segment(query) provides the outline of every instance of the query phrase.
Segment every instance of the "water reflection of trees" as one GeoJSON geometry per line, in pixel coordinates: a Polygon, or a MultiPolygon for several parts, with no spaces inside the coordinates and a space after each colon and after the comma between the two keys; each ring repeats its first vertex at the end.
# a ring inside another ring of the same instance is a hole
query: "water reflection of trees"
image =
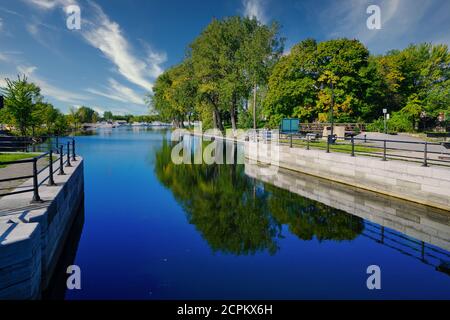
{"type": "Polygon", "coordinates": [[[187,215],[189,223],[193,224],[209,244],[213,250],[239,255],[252,254],[263,251],[273,254],[278,250],[277,240],[282,237],[282,225],[287,225],[292,233],[304,240],[310,240],[315,237],[319,240],[352,240],[362,232],[363,226],[362,219],[350,215],[270,185],[260,183],[245,175],[244,165],[175,165],[171,160],[171,145],[165,140],[162,147],[156,154],[155,168],[156,174],[161,183],[172,191],[176,200],[181,204],[187,215]]]}

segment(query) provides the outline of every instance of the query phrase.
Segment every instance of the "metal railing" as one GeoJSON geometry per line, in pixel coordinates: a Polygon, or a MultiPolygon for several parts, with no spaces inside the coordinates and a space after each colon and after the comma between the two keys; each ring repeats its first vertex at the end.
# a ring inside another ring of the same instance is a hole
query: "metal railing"
{"type": "MultiPolygon", "coordinates": [[[[450,166],[450,152],[446,151],[450,146],[444,142],[440,143],[413,141],[407,141],[384,139],[372,139],[365,137],[356,137],[353,135],[344,137],[330,136],[323,141],[320,137],[315,138],[310,135],[305,136],[298,134],[279,134],[279,145],[287,145],[291,148],[300,146],[304,147],[308,150],[315,149],[322,149],[329,153],[333,152],[348,153],[353,157],[359,155],[377,157],[383,161],[394,160],[401,160],[420,163],[425,167],[431,165],[450,166]],[[431,149],[439,149],[439,151],[434,151],[431,149]]],[[[256,133],[258,141],[270,141],[273,134],[268,134],[267,131],[261,131],[256,133]]]]}
{"type": "MultiPolygon", "coordinates": [[[[76,144],[74,138],[68,137],[64,137],[63,140],[59,137],[54,137],[41,144],[32,146],[33,152],[41,152],[43,148],[48,151],[43,152],[37,156],[27,159],[0,162],[0,165],[5,166],[20,164],[31,164],[31,173],[28,175],[21,175],[4,179],[0,179],[0,183],[32,179],[32,186],[29,187],[22,190],[17,190],[17,188],[0,188],[0,197],[11,195],[26,193],[33,193],[31,203],[37,203],[42,202],[39,192],[40,186],[47,182],[48,186],[55,186],[54,174],[65,176],[64,167],[72,167],[71,161],[77,161],[75,148],[76,144]],[[39,162],[47,161],[45,166],[39,169],[39,162]],[[2,191],[13,189],[18,191],[4,192],[2,191]],[[47,170],[48,174],[44,176],[40,175],[47,170]]],[[[27,146],[25,151],[30,151],[30,146],[27,146]]]]}
{"type": "Polygon", "coordinates": [[[450,275],[450,253],[433,245],[428,244],[423,241],[413,238],[402,233],[389,228],[378,225],[369,221],[365,221],[364,224],[365,228],[361,235],[374,241],[397,251],[403,254],[407,255],[435,268],[437,270],[450,275]]]}

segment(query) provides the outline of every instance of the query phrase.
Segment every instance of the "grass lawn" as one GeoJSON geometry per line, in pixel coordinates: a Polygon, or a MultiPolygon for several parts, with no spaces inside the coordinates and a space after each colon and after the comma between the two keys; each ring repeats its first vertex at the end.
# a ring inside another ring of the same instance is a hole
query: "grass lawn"
{"type": "MultiPolygon", "coordinates": [[[[32,158],[40,155],[36,153],[0,153],[0,163],[3,162],[6,162],[19,160],[32,158]]],[[[0,165],[0,168],[6,167],[6,165],[0,165]]]]}
{"type": "MultiPolygon", "coordinates": [[[[336,142],[338,143],[330,145],[330,150],[333,151],[345,153],[351,153],[352,148],[351,144],[347,143],[342,143],[336,142]]],[[[367,152],[371,153],[376,152],[382,152],[382,150],[378,148],[366,146],[362,146],[355,143],[355,152],[367,152]]],[[[327,142],[323,141],[310,141],[310,148],[314,148],[327,149],[327,142]]],[[[306,148],[307,142],[303,140],[297,140],[293,139],[293,147],[301,146],[306,148]]],[[[289,139],[280,139],[280,142],[289,144],[289,139]]]]}

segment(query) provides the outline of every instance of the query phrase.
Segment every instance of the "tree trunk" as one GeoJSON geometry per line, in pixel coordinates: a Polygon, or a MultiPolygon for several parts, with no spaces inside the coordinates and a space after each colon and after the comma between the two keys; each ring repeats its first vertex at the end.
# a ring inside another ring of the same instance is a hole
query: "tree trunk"
{"type": "Polygon", "coordinates": [[[216,115],[216,111],[215,110],[211,113],[214,113],[212,114],[213,120],[213,125],[214,129],[217,129],[218,128],[217,123],[216,115]]]}
{"type": "Polygon", "coordinates": [[[236,94],[233,94],[232,105],[231,103],[230,111],[230,115],[232,127],[233,131],[237,130],[236,112],[236,105],[237,103],[236,98],[236,94]]]}
{"type": "Polygon", "coordinates": [[[222,119],[220,113],[220,111],[216,108],[215,107],[215,111],[216,127],[217,128],[221,131],[222,131],[223,133],[224,129],[222,122],[222,119]]]}
{"type": "Polygon", "coordinates": [[[257,86],[255,83],[254,88],[253,105],[253,127],[256,131],[257,128],[256,117],[256,108],[257,92],[257,86]]]}

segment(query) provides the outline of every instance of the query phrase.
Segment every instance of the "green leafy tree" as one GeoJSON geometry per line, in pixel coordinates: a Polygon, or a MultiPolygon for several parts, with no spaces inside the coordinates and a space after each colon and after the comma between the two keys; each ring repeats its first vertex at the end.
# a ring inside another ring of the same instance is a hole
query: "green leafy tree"
{"type": "Polygon", "coordinates": [[[193,78],[192,66],[188,59],[184,62],[171,68],[161,75],[158,78],[155,83],[152,96],[150,96],[150,102],[153,107],[165,121],[173,121],[177,127],[183,127],[184,119],[190,119],[190,116],[193,115],[197,97],[197,88],[195,80],[193,78]]]}
{"type": "Polygon", "coordinates": [[[105,111],[103,115],[103,118],[107,121],[112,121],[114,116],[113,117],[113,113],[110,111],[105,111]]]}
{"type": "Polygon", "coordinates": [[[266,82],[270,69],[282,52],[282,41],[277,37],[278,28],[276,24],[270,27],[261,24],[255,19],[236,17],[232,17],[221,20],[213,20],[190,46],[190,56],[192,60],[194,72],[198,85],[198,92],[200,100],[201,114],[207,107],[212,113],[212,121],[215,127],[223,130],[224,117],[229,118],[233,129],[237,129],[237,122],[239,106],[249,98],[252,89],[266,82]]]}
{"type": "Polygon", "coordinates": [[[40,88],[34,84],[29,82],[25,76],[18,75],[17,80],[6,79],[6,87],[1,89],[2,93],[5,98],[5,104],[7,112],[10,114],[10,120],[12,120],[12,124],[18,127],[20,134],[24,136],[27,134],[27,130],[33,123],[33,110],[36,104],[42,100],[42,97],[40,93],[40,88]]]}
{"type": "Polygon", "coordinates": [[[368,66],[369,51],[358,41],[346,39],[331,40],[318,43],[314,40],[307,39],[293,47],[290,53],[279,61],[275,67],[269,79],[269,88],[264,104],[264,114],[268,118],[270,127],[277,127],[283,117],[299,117],[305,122],[325,120],[323,114],[327,114],[331,106],[331,97],[334,92],[335,109],[338,122],[353,120],[360,116],[364,101],[367,86],[363,78],[364,71],[368,66]],[[330,89],[333,81],[334,89],[330,89]]]}
{"type": "Polygon", "coordinates": [[[424,106],[418,95],[419,94],[412,94],[408,99],[406,106],[401,110],[401,112],[405,117],[411,121],[412,127],[412,128],[417,129],[418,125],[418,122],[421,115],[424,111],[424,106]]]}

